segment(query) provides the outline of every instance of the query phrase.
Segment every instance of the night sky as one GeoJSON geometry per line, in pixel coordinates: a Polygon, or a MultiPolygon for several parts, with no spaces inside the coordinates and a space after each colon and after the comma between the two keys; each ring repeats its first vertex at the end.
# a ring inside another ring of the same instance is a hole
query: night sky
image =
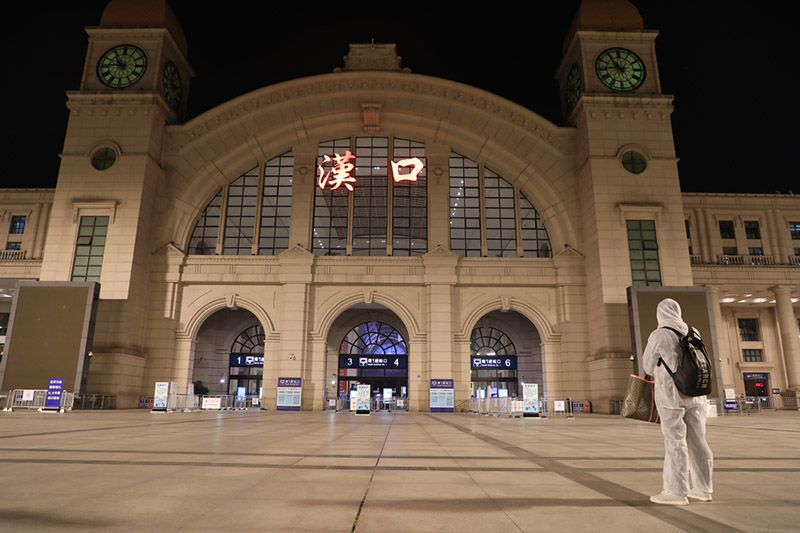
{"type": "MultiPolygon", "coordinates": [[[[326,4],[324,10],[305,3],[273,2],[256,3],[233,0],[209,3],[192,0],[171,0],[171,4],[183,27],[189,43],[189,60],[196,73],[189,92],[189,119],[243,93],[282,81],[329,72],[340,66],[351,42],[396,42],[399,54],[412,72],[454,80],[485,89],[526,107],[557,124],[562,124],[558,84],[553,77],[561,57],[564,37],[579,3],[575,0],[533,1],[526,12],[503,9],[475,12],[461,3],[418,3],[326,4]]],[[[796,170],[798,107],[788,101],[798,77],[793,20],[786,12],[788,3],[775,1],[745,2],[697,1],[634,1],[648,29],[658,29],[657,52],[663,93],[675,95],[673,121],[682,190],[695,192],[800,193],[800,179],[796,170]]],[[[31,12],[18,23],[6,22],[2,36],[6,65],[1,77],[8,121],[0,187],[55,187],[67,116],[65,91],[78,89],[88,41],[83,27],[98,25],[106,0],[46,3],[47,13],[31,12]]]]}

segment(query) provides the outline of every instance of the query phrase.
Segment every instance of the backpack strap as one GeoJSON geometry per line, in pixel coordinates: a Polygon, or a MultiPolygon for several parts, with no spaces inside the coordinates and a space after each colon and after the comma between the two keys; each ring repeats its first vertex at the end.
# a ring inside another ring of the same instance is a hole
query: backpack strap
{"type": "MultiPolygon", "coordinates": [[[[663,365],[664,367],[670,375],[670,376],[674,376],[674,372],[670,369],[664,360],[660,356],[657,363],[657,367],[663,365]]],[[[663,329],[667,329],[675,333],[678,337],[679,344],[683,337],[683,336],[679,331],[671,327],[667,326],[662,326],[663,329]]]]}

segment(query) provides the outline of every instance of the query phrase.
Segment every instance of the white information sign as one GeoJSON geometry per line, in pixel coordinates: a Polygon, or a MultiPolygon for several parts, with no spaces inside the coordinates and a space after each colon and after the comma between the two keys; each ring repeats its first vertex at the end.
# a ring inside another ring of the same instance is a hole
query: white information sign
{"type": "Polygon", "coordinates": [[[22,401],[33,401],[34,397],[34,390],[25,389],[23,392],[22,397],[22,401]]]}
{"type": "Polygon", "coordinates": [[[523,412],[524,416],[538,416],[539,412],[539,398],[538,383],[523,383],[523,412]]]}
{"type": "Polygon", "coordinates": [[[393,396],[392,393],[392,389],[390,388],[384,388],[383,391],[383,402],[391,402],[393,396]]]}
{"type": "Polygon", "coordinates": [[[557,400],[555,401],[554,402],[554,411],[557,412],[565,412],[565,401],[561,400],[557,400]]]}
{"type": "Polygon", "coordinates": [[[735,389],[730,388],[726,388],[725,390],[724,388],[725,398],[727,400],[735,400],[736,398],[735,393],[735,389]]]}
{"type": "Polygon", "coordinates": [[[357,402],[358,394],[357,390],[351,390],[350,393],[349,397],[350,401],[349,406],[350,404],[350,411],[355,412],[357,408],[357,402]]]}
{"type": "Polygon", "coordinates": [[[298,411],[301,409],[302,389],[302,378],[279,377],[277,391],[277,410],[293,410],[298,411]]]}
{"type": "Polygon", "coordinates": [[[357,390],[357,405],[356,409],[357,413],[364,413],[369,414],[370,408],[370,384],[359,384],[357,390]]]}
{"type": "Polygon", "coordinates": [[[169,386],[169,382],[156,382],[155,386],[153,404],[153,410],[166,410],[168,403],[169,386]]]}
{"type": "Polygon", "coordinates": [[[219,410],[221,407],[221,398],[217,397],[216,398],[204,397],[202,401],[201,408],[204,409],[212,409],[219,410]]]}

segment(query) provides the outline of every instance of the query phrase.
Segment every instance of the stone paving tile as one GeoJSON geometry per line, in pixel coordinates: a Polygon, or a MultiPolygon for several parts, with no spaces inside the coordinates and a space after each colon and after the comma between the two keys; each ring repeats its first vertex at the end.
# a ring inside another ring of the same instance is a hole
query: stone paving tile
{"type": "Polygon", "coordinates": [[[34,413],[0,413],[0,531],[350,531],[358,515],[355,531],[623,531],[796,531],[800,518],[800,417],[798,413],[708,419],[709,441],[717,457],[714,502],[679,508],[650,505],[648,496],[660,490],[663,441],[658,427],[610,416],[592,415],[532,422],[465,415],[431,415],[423,413],[381,413],[359,418],[346,413],[205,412],[157,415],[135,410],[40,416],[34,413]]]}

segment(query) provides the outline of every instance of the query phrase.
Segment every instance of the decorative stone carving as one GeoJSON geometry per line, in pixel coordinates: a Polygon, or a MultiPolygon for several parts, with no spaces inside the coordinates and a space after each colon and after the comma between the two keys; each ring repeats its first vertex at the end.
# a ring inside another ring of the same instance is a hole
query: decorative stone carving
{"type": "Polygon", "coordinates": [[[375,44],[374,42],[369,44],[351,43],[349,46],[349,54],[343,57],[344,63],[343,71],[377,70],[388,71],[401,71],[401,57],[397,55],[395,43],[375,44]]]}
{"type": "Polygon", "coordinates": [[[362,104],[363,117],[364,121],[363,126],[363,131],[370,133],[377,133],[380,129],[380,116],[381,104],[373,103],[362,104]]]}

